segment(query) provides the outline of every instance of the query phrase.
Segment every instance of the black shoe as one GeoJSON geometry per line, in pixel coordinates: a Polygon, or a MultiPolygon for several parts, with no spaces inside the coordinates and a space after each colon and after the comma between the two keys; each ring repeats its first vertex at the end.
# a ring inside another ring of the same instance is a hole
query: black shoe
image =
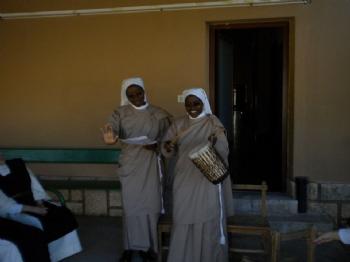
{"type": "Polygon", "coordinates": [[[157,254],[151,249],[150,248],[147,252],[141,251],[139,251],[139,253],[143,261],[144,262],[150,262],[157,261],[157,254]]]}
{"type": "Polygon", "coordinates": [[[142,262],[148,262],[147,255],[147,253],[143,251],[138,251],[140,258],[141,256],[142,262]]]}
{"type": "Polygon", "coordinates": [[[125,250],[122,255],[118,261],[121,262],[131,262],[132,254],[133,252],[130,250],[125,250]]]}
{"type": "Polygon", "coordinates": [[[157,261],[158,258],[157,253],[156,253],[151,249],[150,248],[147,252],[147,255],[150,261],[157,261]]]}

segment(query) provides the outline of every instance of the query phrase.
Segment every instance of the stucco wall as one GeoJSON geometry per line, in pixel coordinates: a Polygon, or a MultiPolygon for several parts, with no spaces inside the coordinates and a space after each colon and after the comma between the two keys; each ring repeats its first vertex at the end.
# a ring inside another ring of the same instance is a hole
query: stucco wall
{"type": "Polygon", "coordinates": [[[291,5],[260,7],[248,7],[128,14],[13,20],[0,20],[0,88],[1,92],[0,113],[0,146],[39,146],[94,147],[103,146],[99,130],[113,109],[119,102],[119,87],[123,78],[138,75],[144,78],[150,102],[165,108],[175,116],[183,113],[182,105],[176,103],[176,96],[185,88],[192,86],[202,86],[208,90],[209,44],[207,22],[280,17],[295,17],[294,128],[294,144],[293,171],[295,175],[306,175],[315,180],[350,181],[350,123],[349,118],[350,106],[347,100],[350,95],[349,81],[350,55],[350,36],[348,27],[350,23],[350,0],[314,0],[311,5],[291,5]]]}

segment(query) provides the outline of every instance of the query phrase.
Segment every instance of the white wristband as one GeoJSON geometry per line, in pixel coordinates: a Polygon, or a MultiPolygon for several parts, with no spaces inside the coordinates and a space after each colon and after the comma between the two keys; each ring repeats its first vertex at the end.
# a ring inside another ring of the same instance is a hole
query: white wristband
{"type": "Polygon", "coordinates": [[[23,206],[22,204],[15,204],[11,206],[8,211],[9,214],[18,214],[22,212],[23,206]]]}
{"type": "Polygon", "coordinates": [[[350,228],[343,228],[345,229],[340,229],[338,233],[339,235],[339,237],[342,243],[346,244],[350,244],[350,228]]]}

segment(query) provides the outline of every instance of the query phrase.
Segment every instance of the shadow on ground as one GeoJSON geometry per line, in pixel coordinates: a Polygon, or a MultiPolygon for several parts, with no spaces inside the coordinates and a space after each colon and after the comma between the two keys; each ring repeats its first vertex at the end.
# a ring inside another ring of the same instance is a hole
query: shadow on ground
{"type": "Polygon", "coordinates": [[[79,234],[83,248],[82,252],[64,260],[64,262],[116,262],[122,251],[123,247],[122,236],[122,221],[121,217],[102,217],[82,216],[77,218],[79,225],[79,234]]]}
{"type": "MultiPolygon", "coordinates": [[[[79,233],[84,251],[64,260],[63,262],[117,262],[123,250],[122,231],[122,217],[107,217],[85,216],[77,217],[80,226],[79,229],[79,233]]],[[[338,262],[342,261],[346,262],[350,261],[350,246],[346,247],[338,242],[333,242],[317,247],[315,262],[338,262]]],[[[306,262],[306,242],[302,241],[291,241],[281,245],[280,262],[306,262]]],[[[256,262],[264,261],[263,257],[256,257],[250,255],[243,260],[240,258],[230,259],[230,261],[239,262],[243,261],[256,262]]],[[[245,242],[243,238],[242,239],[236,240],[242,245],[250,246],[254,242],[250,240],[245,242]]],[[[141,261],[140,257],[135,257],[132,262],[137,262],[141,261]]]]}

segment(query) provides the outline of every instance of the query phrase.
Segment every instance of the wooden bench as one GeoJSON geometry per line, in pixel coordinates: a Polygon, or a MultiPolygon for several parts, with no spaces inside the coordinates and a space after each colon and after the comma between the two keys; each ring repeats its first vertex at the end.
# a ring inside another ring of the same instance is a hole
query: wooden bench
{"type": "MultiPolygon", "coordinates": [[[[56,164],[110,164],[117,165],[120,154],[120,150],[115,148],[109,149],[83,148],[7,148],[0,148],[0,152],[6,159],[21,158],[27,163],[56,164]]],[[[45,177],[50,179],[40,179],[43,186],[51,191],[58,192],[57,189],[65,189],[69,190],[80,189],[105,189],[103,190],[111,189],[120,190],[120,182],[115,179],[107,180],[91,179],[77,179],[79,180],[72,179],[65,179],[67,180],[49,178],[46,174],[34,174],[40,178],[45,177]]],[[[62,203],[62,196],[60,196],[60,200],[62,203]]],[[[69,174],[66,175],[69,178],[69,174]]]]}
{"type": "Polygon", "coordinates": [[[234,191],[258,191],[260,194],[260,214],[255,215],[251,214],[245,215],[237,214],[227,218],[227,232],[230,237],[236,237],[233,235],[257,236],[261,239],[260,243],[262,248],[245,248],[243,249],[237,248],[231,245],[229,247],[229,251],[233,253],[247,254],[251,254],[260,255],[260,257],[264,256],[267,261],[275,262],[274,257],[275,248],[273,240],[273,232],[269,224],[267,217],[267,192],[268,188],[266,182],[263,181],[261,185],[254,185],[236,184],[232,186],[234,191]]]}

